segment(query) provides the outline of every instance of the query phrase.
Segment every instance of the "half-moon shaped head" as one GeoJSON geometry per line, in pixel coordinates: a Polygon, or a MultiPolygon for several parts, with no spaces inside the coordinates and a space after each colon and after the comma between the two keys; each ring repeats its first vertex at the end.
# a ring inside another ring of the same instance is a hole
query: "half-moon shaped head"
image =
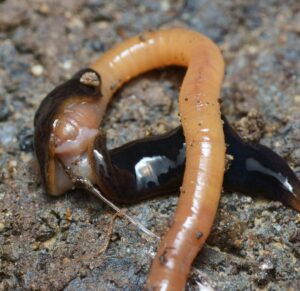
{"type": "Polygon", "coordinates": [[[34,121],[35,130],[34,139],[35,150],[39,164],[43,182],[49,195],[60,195],[72,188],[72,183],[65,171],[64,167],[71,168],[73,173],[90,177],[91,172],[88,160],[88,149],[97,133],[102,111],[99,102],[102,96],[100,88],[101,84],[100,76],[94,71],[90,69],[84,69],[75,74],[71,79],[55,88],[41,103],[36,113],[34,121]]]}

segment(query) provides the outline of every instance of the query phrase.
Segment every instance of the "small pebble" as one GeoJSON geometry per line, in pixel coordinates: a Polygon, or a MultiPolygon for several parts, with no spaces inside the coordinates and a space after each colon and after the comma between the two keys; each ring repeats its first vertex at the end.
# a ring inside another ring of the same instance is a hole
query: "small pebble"
{"type": "Polygon", "coordinates": [[[120,235],[117,233],[113,233],[110,239],[113,243],[114,242],[120,239],[120,235]]]}
{"type": "Polygon", "coordinates": [[[252,54],[252,55],[257,53],[258,49],[256,46],[249,46],[248,49],[250,54],[252,54]]]}
{"type": "Polygon", "coordinates": [[[31,247],[32,247],[32,250],[38,250],[40,246],[40,242],[34,242],[31,247]]]}
{"type": "Polygon", "coordinates": [[[48,15],[50,11],[50,10],[49,6],[45,3],[41,4],[41,5],[38,10],[41,14],[46,15],[48,15]]]}
{"type": "Polygon", "coordinates": [[[17,165],[17,161],[15,160],[11,160],[11,162],[10,160],[8,164],[10,168],[15,168],[17,165]]]}
{"type": "Polygon", "coordinates": [[[53,249],[54,246],[56,241],[56,236],[53,237],[44,242],[42,243],[44,244],[42,244],[44,248],[49,249],[53,249]]]}
{"type": "Polygon", "coordinates": [[[66,60],[68,61],[64,61],[62,64],[62,68],[66,70],[70,70],[72,67],[72,61],[70,60],[66,60]]]}
{"type": "Polygon", "coordinates": [[[72,212],[70,208],[67,208],[66,210],[65,217],[66,215],[66,219],[69,223],[72,219],[72,212]]]}
{"type": "Polygon", "coordinates": [[[44,71],[44,70],[43,66],[39,65],[35,65],[31,67],[31,73],[35,76],[37,77],[42,75],[44,71]]]}
{"type": "Polygon", "coordinates": [[[33,129],[28,127],[24,127],[18,134],[17,137],[19,144],[20,149],[25,152],[32,152],[33,150],[33,129]]]}
{"type": "Polygon", "coordinates": [[[63,260],[63,264],[66,265],[70,263],[72,261],[68,258],[66,256],[63,260]]]}
{"type": "Polygon", "coordinates": [[[83,21],[81,19],[77,18],[72,18],[70,22],[69,23],[69,27],[72,28],[79,28],[81,29],[85,27],[83,26],[85,26],[83,21]]]}
{"type": "Polygon", "coordinates": [[[161,7],[162,11],[166,11],[170,10],[171,6],[171,3],[166,1],[162,1],[161,3],[161,7]]]}
{"type": "Polygon", "coordinates": [[[269,270],[274,269],[274,264],[270,261],[265,261],[267,262],[264,262],[258,267],[262,270],[269,270]]]}
{"type": "Polygon", "coordinates": [[[274,144],[274,148],[275,146],[277,148],[282,146],[282,143],[278,141],[277,140],[274,144]]]}
{"type": "Polygon", "coordinates": [[[97,23],[97,27],[101,30],[102,29],[106,29],[109,25],[110,24],[106,21],[100,21],[97,23]]]}
{"type": "Polygon", "coordinates": [[[17,172],[17,162],[16,160],[12,160],[8,162],[8,167],[7,167],[9,174],[10,172],[11,177],[15,175],[17,172]]]}
{"type": "Polygon", "coordinates": [[[300,104],[300,94],[295,96],[294,97],[294,101],[296,104],[300,104]]]}
{"type": "Polygon", "coordinates": [[[0,233],[2,233],[4,231],[5,227],[5,226],[1,221],[0,224],[0,233]]]}
{"type": "Polygon", "coordinates": [[[28,162],[32,159],[32,155],[27,153],[21,152],[21,153],[20,157],[22,161],[27,163],[28,162]]]}

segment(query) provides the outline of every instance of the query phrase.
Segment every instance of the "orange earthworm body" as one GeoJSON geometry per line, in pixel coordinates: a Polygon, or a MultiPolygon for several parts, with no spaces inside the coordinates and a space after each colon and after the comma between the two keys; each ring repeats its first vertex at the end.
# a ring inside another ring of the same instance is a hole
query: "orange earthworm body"
{"type": "Polygon", "coordinates": [[[46,190],[50,195],[60,195],[75,186],[67,175],[66,170],[71,168],[75,175],[88,179],[99,187],[101,192],[107,195],[102,176],[97,175],[97,170],[91,156],[95,153],[93,141],[97,139],[98,128],[110,100],[115,91],[132,78],[142,73],[153,69],[170,65],[187,66],[187,71],[181,87],[179,99],[179,111],[186,143],[186,165],[177,209],[171,227],[161,242],[151,268],[147,288],[151,290],[183,290],[190,267],[195,257],[203,245],[211,229],[217,209],[223,180],[225,159],[225,145],[219,104],[220,90],[224,72],[223,58],[217,46],[208,38],[191,30],[177,28],[153,32],[148,32],[124,41],[104,54],[90,66],[92,70],[78,73],[70,80],[55,89],[43,100],[35,117],[35,148],[46,190]]]}
{"type": "Polygon", "coordinates": [[[220,89],[224,72],[224,65],[222,56],[217,46],[205,36],[195,32],[180,28],[152,32],[148,32],[125,41],[101,56],[91,67],[102,77],[102,88],[101,109],[105,109],[113,93],[124,83],[135,76],[152,69],[170,65],[186,66],[187,70],[180,92],[179,101],[179,110],[186,142],[186,166],[178,204],[172,225],[162,241],[152,265],[147,285],[148,290],[183,290],[191,264],[204,243],[211,229],[215,216],[220,196],[224,172],[225,154],[225,146],[219,105],[220,89]]]}

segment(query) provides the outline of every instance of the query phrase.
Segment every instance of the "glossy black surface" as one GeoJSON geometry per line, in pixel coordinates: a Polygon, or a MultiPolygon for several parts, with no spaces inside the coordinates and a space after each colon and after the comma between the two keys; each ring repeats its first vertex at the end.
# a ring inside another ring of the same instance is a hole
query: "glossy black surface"
{"type": "MultiPolygon", "coordinates": [[[[94,149],[95,164],[99,179],[99,185],[104,193],[108,193],[113,200],[126,203],[142,200],[154,196],[170,193],[178,192],[182,182],[185,160],[185,143],[182,128],[178,127],[166,134],[133,141],[118,148],[108,151],[104,135],[100,134],[95,142],[94,149]]],[[[223,185],[226,190],[239,192],[254,195],[260,194],[272,199],[279,200],[290,207],[293,202],[299,204],[300,182],[288,165],[282,158],[267,147],[257,144],[245,143],[230,126],[224,117],[224,130],[227,147],[227,153],[233,156],[229,169],[225,172],[223,185]]]]}
{"type": "Polygon", "coordinates": [[[227,154],[233,155],[234,159],[231,163],[229,170],[225,173],[223,186],[226,190],[239,192],[254,195],[258,195],[260,194],[270,199],[278,200],[289,206],[295,207],[296,203],[299,210],[300,198],[300,181],[285,161],[280,156],[270,149],[263,145],[246,143],[237,135],[225,119],[224,126],[225,138],[227,146],[227,154]]]}
{"type": "Polygon", "coordinates": [[[94,150],[95,165],[99,180],[98,185],[105,194],[109,193],[109,197],[114,200],[125,203],[135,202],[140,200],[159,195],[178,192],[183,177],[185,160],[185,143],[182,128],[179,127],[161,136],[155,136],[133,141],[113,150],[107,151],[106,146],[106,142],[104,134],[99,134],[95,141],[94,150]]]}

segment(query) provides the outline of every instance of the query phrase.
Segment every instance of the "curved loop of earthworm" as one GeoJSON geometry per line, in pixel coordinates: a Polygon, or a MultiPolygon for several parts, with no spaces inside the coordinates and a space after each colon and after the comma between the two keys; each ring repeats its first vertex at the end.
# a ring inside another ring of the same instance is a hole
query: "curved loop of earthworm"
{"type": "Polygon", "coordinates": [[[124,83],[135,76],[151,69],[171,65],[187,66],[187,72],[182,85],[179,98],[179,108],[181,120],[186,141],[186,166],[178,204],[172,225],[161,243],[152,265],[147,285],[148,289],[169,290],[183,290],[192,261],[203,245],[209,233],[215,217],[222,185],[225,159],[225,146],[220,113],[219,99],[224,67],[222,55],[216,45],[203,35],[184,29],[171,29],[155,32],[149,32],[125,41],[101,56],[91,67],[102,77],[102,88],[101,109],[105,109],[113,93],[124,83]]]}

